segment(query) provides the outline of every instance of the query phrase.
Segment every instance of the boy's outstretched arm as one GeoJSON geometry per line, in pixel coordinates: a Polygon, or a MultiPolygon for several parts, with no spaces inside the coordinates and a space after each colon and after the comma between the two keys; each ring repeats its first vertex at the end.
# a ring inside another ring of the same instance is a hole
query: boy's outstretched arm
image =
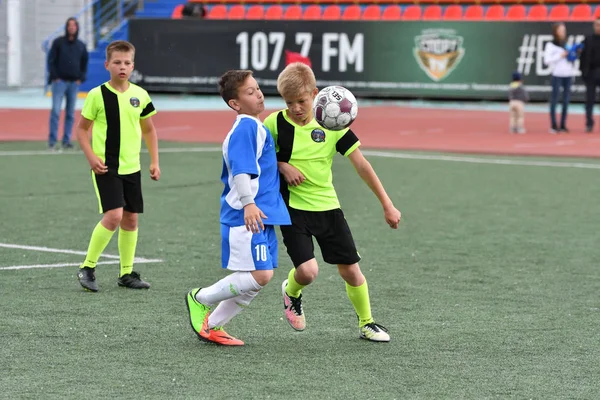
{"type": "Polygon", "coordinates": [[[369,187],[377,197],[382,205],[384,212],[384,216],[386,221],[391,228],[397,229],[401,218],[401,212],[395,208],[392,201],[387,194],[381,182],[371,165],[358,148],[357,148],[348,156],[358,174],[369,187]]]}
{"type": "Polygon", "coordinates": [[[104,163],[99,157],[95,155],[92,148],[90,144],[90,138],[88,132],[91,126],[93,121],[89,120],[84,117],[81,117],[76,130],[76,134],[78,142],[88,161],[92,170],[99,175],[106,173],[108,169],[104,163]]]}
{"type": "Polygon", "coordinates": [[[158,142],[156,130],[152,121],[152,117],[148,117],[140,120],[141,130],[142,128],[142,134],[149,152],[151,160],[150,169],[150,173],[151,179],[155,180],[155,181],[159,180],[161,173],[159,165],[158,142]]]}

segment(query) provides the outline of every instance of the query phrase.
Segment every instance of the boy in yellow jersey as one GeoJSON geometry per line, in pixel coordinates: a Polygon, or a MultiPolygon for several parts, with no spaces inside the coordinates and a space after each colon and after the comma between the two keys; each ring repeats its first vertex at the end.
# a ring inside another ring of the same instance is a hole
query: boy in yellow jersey
{"type": "Polygon", "coordinates": [[[325,262],[337,265],[339,273],[346,283],[346,291],[358,317],[360,338],[378,342],[388,342],[390,337],[386,328],[374,322],[371,311],[367,282],[359,267],[360,258],[351,233],[340,206],[332,181],[332,161],[337,152],[349,158],[357,172],[381,202],[385,220],[391,228],[397,229],[401,215],[389,197],[372,167],[359,150],[360,142],[352,130],[333,131],[322,128],[314,119],[312,109],[313,100],[318,93],[314,73],[307,65],[300,63],[291,63],[278,76],[277,87],[288,108],[274,113],[265,118],[264,124],[272,134],[276,143],[278,165],[282,178],[281,191],[287,205],[292,221],[292,226],[281,226],[283,241],[294,266],[283,283],[282,290],[286,318],[293,328],[300,331],[305,329],[305,318],[302,306],[302,289],[314,281],[318,273],[318,265],[314,256],[313,236],[317,240],[325,262]]]}
{"type": "Polygon", "coordinates": [[[118,244],[120,259],[120,272],[117,284],[124,287],[138,289],[146,289],[150,287],[133,268],[138,235],[138,214],[143,212],[143,200],[141,188],[140,156],[142,136],[144,138],[151,158],[150,171],[151,179],[158,180],[160,175],[157,134],[151,118],[156,112],[148,93],[140,87],[133,84],[128,81],[134,67],[135,47],[127,41],[114,41],[107,46],[105,66],[110,74],[110,81],[92,89],[88,94],[81,113],[82,117],[77,128],[77,138],[91,168],[91,176],[99,203],[99,211],[104,214],[102,220],[96,225],[90,240],[86,257],[79,270],[78,275],[79,283],[87,290],[97,293],[98,287],[95,276],[95,268],[99,257],[110,241],[115,231],[119,227],[118,244]],[[88,132],[93,123],[91,146],[88,132]]]}

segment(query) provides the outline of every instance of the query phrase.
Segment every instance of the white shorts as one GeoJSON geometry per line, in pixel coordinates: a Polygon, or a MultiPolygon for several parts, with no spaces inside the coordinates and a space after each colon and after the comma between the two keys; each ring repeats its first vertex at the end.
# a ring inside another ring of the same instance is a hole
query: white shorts
{"type": "Polygon", "coordinates": [[[238,271],[271,270],[277,268],[278,252],[278,243],[274,226],[270,225],[265,225],[265,230],[255,234],[247,230],[245,226],[240,226],[232,227],[221,224],[222,248],[222,267],[229,270],[238,271]]]}

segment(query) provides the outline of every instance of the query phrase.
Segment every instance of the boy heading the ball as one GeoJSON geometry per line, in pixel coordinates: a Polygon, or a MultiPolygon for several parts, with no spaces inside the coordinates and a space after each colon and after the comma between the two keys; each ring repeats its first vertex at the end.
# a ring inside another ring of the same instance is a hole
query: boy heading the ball
{"type": "Polygon", "coordinates": [[[220,221],[221,225],[222,267],[234,272],[210,286],[191,290],[186,297],[191,327],[201,340],[224,345],[243,345],[244,342],[229,335],[223,330],[223,326],[250,304],[256,295],[271,279],[278,260],[278,243],[274,226],[290,224],[290,218],[279,189],[280,185],[274,140],[258,117],[264,109],[264,96],[250,70],[233,70],[226,72],[219,80],[219,90],[222,98],[231,109],[237,112],[237,117],[222,146],[222,172],[221,177],[224,187],[221,197],[220,221]]]}
{"type": "Polygon", "coordinates": [[[275,139],[279,171],[282,175],[281,190],[292,220],[292,226],[281,226],[284,244],[295,268],[291,270],[282,285],[282,292],[286,317],[292,328],[300,331],[305,329],[305,318],[302,306],[302,289],[314,281],[318,273],[318,265],[314,255],[313,236],[317,240],[325,262],[337,265],[339,273],[346,283],[346,291],[358,317],[360,338],[380,342],[387,342],[391,339],[385,328],[374,322],[371,311],[367,282],[359,267],[360,258],[332,182],[332,163],[336,152],[348,157],[359,175],[382,203],[385,220],[391,228],[397,229],[401,215],[392,202],[372,167],[359,150],[360,142],[354,132],[347,128],[340,131],[327,130],[318,124],[314,118],[312,109],[313,101],[318,92],[314,73],[306,64],[292,63],[285,68],[278,77],[277,90],[286,102],[287,108],[273,113],[263,121],[275,139]]]}

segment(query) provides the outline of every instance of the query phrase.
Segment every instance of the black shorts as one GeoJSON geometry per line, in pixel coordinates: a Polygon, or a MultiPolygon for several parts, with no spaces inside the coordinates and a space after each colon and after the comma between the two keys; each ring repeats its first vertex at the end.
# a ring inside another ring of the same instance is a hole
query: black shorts
{"type": "Polygon", "coordinates": [[[110,171],[101,175],[96,174],[92,171],[92,178],[98,199],[99,203],[99,212],[104,213],[110,210],[120,208],[132,213],[143,213],[143,200],[141,186],[141,171],[135,173],[126,175],[119,175],[110,171]]]}
{"type": "Polygon", "coordinates": [[[291,219],[293,225],[284,225],[280,226],[285,246],[295,268],[314,257],[313,235],[320,247],[324,262],[331,264],[344,264],[351,265],[361,260],[356,248],[354,240],[342,210],[338,208],[333,210],[316,212],[299,210],[288,207],[291,219]]]}

